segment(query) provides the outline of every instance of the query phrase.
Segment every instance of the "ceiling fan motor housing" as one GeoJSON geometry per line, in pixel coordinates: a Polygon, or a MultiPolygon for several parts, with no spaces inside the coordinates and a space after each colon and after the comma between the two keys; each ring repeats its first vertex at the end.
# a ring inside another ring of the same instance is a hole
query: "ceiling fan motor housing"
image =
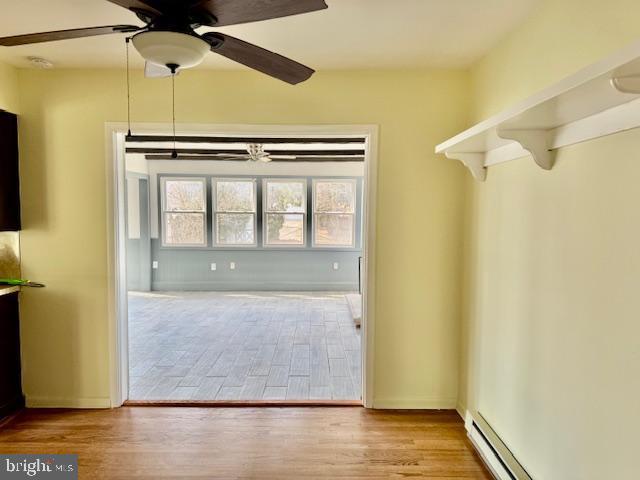
{"type": "Polygon", "coordinates": [[[264,151],[264,145],[255,143],[247,144],[247,151],[249,155],[249,160],[254,161],[270,162],[271,160],[268,153],[264,151]]]}

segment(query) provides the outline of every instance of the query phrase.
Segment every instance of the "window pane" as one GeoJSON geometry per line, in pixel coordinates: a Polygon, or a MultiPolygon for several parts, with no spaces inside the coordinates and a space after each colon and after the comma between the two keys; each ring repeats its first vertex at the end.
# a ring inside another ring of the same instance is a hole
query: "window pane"
{"type": "Polygon", "coordinates": [[[355,186],[354,182],[346,182],[332,181],[330,182],[320,181],[315,183],[315,212],[355,213],[355,186]]]}
{"type": "Polygon", "coordinates": [[[217,244],[226,245],[249,245],[254,244],[254,214],[216,214],[216,236],[217,244]]]}
{"type": "Polygon", "coordinates": [[[165,213],[165,243],[169,245],[205,245],[205,215],[202,213],[165,213]]]}
{"type": "Polygon", "coordinates": [[[267,182],[266,207],[266,211],[285,212],[305,212],[306,208],[305,201],[305,185],[301,182],[267,182]]]}
{"type": "Polygon", "coordinates": [[[205,211],[205,201],[204,182],[197,180],[165,180],[165,209],[168,211],[205,211]]]}
{"type": "Polygon", "coordinates": [[[270,245],[304,245],[304,215],[300,214],[266,214],[266,243],[270,245]]]}
{"type": "Polygon", "coordinates": [[[315,236],[314,241],[316,245],[346,246],[350,246],[354,244],[353,227],[353,215],[321,214],[315,215],[315,236]]]}
{"type": "Polygon", "coordinates": [[[253,181],[216,181],[216,211],[244,212],[255,212],[254,189],[254,185],[253,181]]]}

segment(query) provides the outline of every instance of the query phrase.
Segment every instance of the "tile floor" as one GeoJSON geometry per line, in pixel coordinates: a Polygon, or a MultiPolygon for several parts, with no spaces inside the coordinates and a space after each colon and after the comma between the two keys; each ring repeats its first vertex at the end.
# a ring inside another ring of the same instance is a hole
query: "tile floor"
{"type": "Polygon", "coordinates": [[[271,292],[129,292],[130,389],[129,398],[133,400],[357,400],[361,398],[361,344],[360,329],[356,328],[350,314],[344,293],[271,292]]]}

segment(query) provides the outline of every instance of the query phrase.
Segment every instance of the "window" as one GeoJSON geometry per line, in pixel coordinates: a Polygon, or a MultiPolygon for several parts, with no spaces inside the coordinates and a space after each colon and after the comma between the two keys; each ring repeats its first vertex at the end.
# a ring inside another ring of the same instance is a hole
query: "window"
{"type": "Polygon", "coordinates": [[[256,246],[256,184],[255,179],[213,179],[214,201],[214,214],[215,244],[219,246],[256,246]]]}
{"type": "Polygon", "coordinates": [[[313,230],[314,246],[337,247],[355,247],[356,180],[314,180],[313,187],[313,201],[314,211],[313,230]]]}
{"type": "Polygon", "coordinates": [[[166,247],[256,247],[260,244],[265,247],[279,248],[303,248],[308,245],[319,248],[356,248],[357,238],[358,179],[314,178],[310,189],[305,178],[262,178],[261,202],[258,202],[258,178],[212,177],[209,190],[207,184],[209,177],[160,177],[161,205],[162,245],[166,247]],[[307,213],[312,214],[312,224],[307,223],[307,213]],[[208,241],[210,227],[212,232],[212,242],[208,241]],[[307,242],[307,234],[311,235],[311,242],[307,242]],[[209,200],[212,212],[208,212],[209,200]],[[312,197],[308,199],[307,190],[312,197]]]}
{"type": "Polygon", "coordinates": [[[306,181],[302,179],[266,179],[263,184],[264,194],[264,244],[268,246],[305,246],[306,207],[306,181]]]}
{"type": "Polygon", "coordinates": [[[162,178],[163,246],[206,246],[207,242],[206,227],[206,181],[201,178],[162,178]]]}

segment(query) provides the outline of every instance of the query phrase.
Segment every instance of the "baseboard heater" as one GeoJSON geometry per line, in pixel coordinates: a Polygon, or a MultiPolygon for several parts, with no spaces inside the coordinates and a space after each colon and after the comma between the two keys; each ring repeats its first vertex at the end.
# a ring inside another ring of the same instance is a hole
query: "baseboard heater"
{"type": "Polygon", "coordinates": [[[489,469],[497,480],[533,480],[531,477],[513,455],[509,449],[478,411],[475,413],[467,412],[465,418],[465,425],[468,435],[474,446],[489,469]]]}

